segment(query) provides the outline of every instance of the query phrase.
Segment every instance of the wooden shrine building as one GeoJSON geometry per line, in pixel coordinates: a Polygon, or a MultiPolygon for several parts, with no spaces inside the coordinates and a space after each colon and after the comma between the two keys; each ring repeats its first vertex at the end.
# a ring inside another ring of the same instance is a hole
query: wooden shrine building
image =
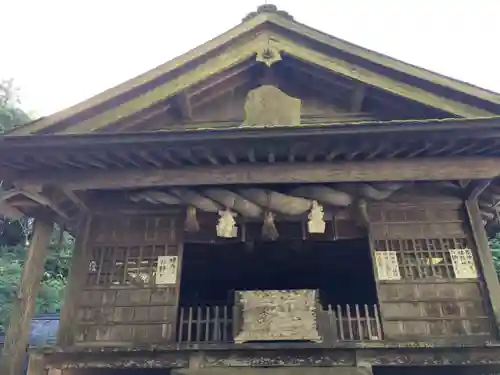
{"type": "Polygon", "coordinates": [[[29,375],[54,374],[75,375],[106,374],[259,374],[397,374],[403,366],[411,374],[484,374],[500,365],[500,289],[486,235],[499,229],[500,185],[500,95],[407,64],[348,43],[297,22],[292,16],[267,4],[247,16],[241,24],[205,44],[130,81],[65,110],[15,129],[0,140],[0,178],[4,181],[0,213],[10,217],[35,217],[34,231],[3,354],[3,374],[19,375],[47,247],[54,222],[77,236],[73,264],[62,310],[57,346],[30,352],[29,375]]]}

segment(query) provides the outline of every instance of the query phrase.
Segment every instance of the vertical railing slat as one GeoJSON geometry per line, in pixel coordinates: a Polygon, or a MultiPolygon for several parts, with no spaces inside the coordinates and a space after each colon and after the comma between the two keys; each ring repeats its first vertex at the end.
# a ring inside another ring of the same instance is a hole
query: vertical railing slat
{"type": "Polygon", "coordinates": [[[378,340],[382,340],[382,331],[380,319],[380,316],[377,304],[374,304],[374,315],[377,333],[376,335],[378,340]]]}
{"type": "Polygon", "coordinates": [[[200,342],[201,337],[202,321],[202,310],[201,306],[199,306],[197,307],[196,318],[196,338],[195,342],[197,343],[200,342]]]}
{"type": "Polygon", "coordinates": [[[192,335],[193,317],[193,307],[191,306],[189,306],[188,317],[188,326],[187,337],[187,341],[189,344],[192,340],[192,335]]]}
{"type": "Polygon", "coordinates": [[[180,307],[179,316],[178,335],[178,343],[183,342],[183,337],[184,319],[184,307],[180,307]]]}
{"type": "Polygon", "coordinates": [[[349,336],[349,340],[354,340],[353,326],[352,323],[351,310],[349,305],[347,303],[346,307],[346,311],[348,326],[349,336]]]}
{"type": "Polygon", "coordinates": [[[372,325],[372,320],[368,305],[366,304],[364,305],[365,315],[365,320],[367,324],[368,340],[371,340],[373,336],[372,325]]]}
{"type": "Polygon", "coordinates": [[[222,340],[223,342],[227,342],[227,335],[228,327],[227,329],[228,323],[228,309],[227,305],[224,305],[223,310],[223,323],[222,340]]]}
{"type": "Polygon", "coordinates": [[[206,310],[205,325],[205,337],[203,341],[210,341],[210,306],[206,306],[206,310]]]}
{"type": "Polygon", "coordinates": [[[329,334],[332,335],[335,330],[334,329],[336,322],[336,318],[331,304],[328,304],[327,312],[328,314],[329,334]]]}
{"type": "Polygon", "coordinates": [[[337,305],[337,319],[339,328],[340,340],[345,340],[344,325],[344,320],[341,307],[340,305],[337,305]]]}
{"type": "Polygon", "coordinates": [[[214,321],[213,340],[214,342],[218,342],[220,337],[219,334],[220,327],[219,326],[219,306],[215,306],[214,316],[214,321]]]}
{"type": "Polygon", "coordinates": [[[360,312],[359,305],[357,304],[355,304],[355,309],[357,328],[358,329],[357,336],[358,336],[357,339],[362,341],[364,336],[362,323],[360,312]]]}

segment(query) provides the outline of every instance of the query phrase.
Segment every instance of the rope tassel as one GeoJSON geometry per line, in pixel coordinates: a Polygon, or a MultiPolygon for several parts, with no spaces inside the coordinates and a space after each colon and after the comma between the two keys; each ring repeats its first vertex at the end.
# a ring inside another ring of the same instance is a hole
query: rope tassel
{"type": "Polygon", "coordinates": [[[186,216],[184,228],[186,232],[191,233],[196,233],[200,230],[200,226],[196,216],[196,208],[192,206],[188,206],[186,213],[186,216]]]}
{"type": "Polygon", "coordinates": [[[279,234],[275,225],[274,219],[274,215],[271,211],[267,211],[264,216],[263,224],[262,229],[262,237],[265,239],[273,241],[277,239],[279,236],[279,234]]]}

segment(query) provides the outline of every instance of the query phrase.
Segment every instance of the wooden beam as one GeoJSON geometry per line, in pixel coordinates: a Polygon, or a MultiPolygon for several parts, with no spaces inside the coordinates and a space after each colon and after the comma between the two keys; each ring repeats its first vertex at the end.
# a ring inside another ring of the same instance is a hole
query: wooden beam
{"type": "Polygon", "coordinates": [[[465,204],[474,240],[476,246],[477,254],[486,288],[488,292],[489,300],[495,323],[496,339],[500,338],[500,285],[494,265],[492,254],[490,249],[486,231],[482,221],[481,214],[477,199],[467,199],[465,204]]]}
{"type": "Polygon", "coordinates": [[[367,90],[366,85],[362,84],[357,84],[354,88],[352,93],[351,102],[350,112],[354,113],[358,113],[361,112],[366,93],[367,90]]]}
{"type": "Polygon", "coordinates": [[[498,158],[470,157],[472,158],[432,158],[320,163],[295,163],[249,164],[197,166],[171,169],[154,169],[114,170],[86,172],[73,172],[69,174],[29,174],[14,181],[18,187],[36,188],[40,185],[48,184],[72,190],[134,188],[153,186],[174,186],[216,184],[298,183],[348,182],[365,181],[394,181],[457,180],[470,178],[477,179],[489,179],[500,175],[500,163],[498,158]]]}
{"type": "Polygon", "coordinates": [[[272,46],[278,50],[298,59],[321,67],[367,85],[376,87],[388,92],[455,115],[465,117],[486,117],[493,116],[494,113],[440,96],[427,91],[393,79],[352,64],[344,60],[321,53],[287,39],[273,35],[272,46]]]}
{"type": "Polygon", "coordinates": [[[26,351],[31,325],[31,321],[33,317],[35,309],[35,302],[39,291],[42,278],[44,271],[44,266],[48,247],[54,224],[46,219],[36,219],[34,225],[33,234],[27,255],[23,271],[16,298],[14,299],[13,306],[3,348],[0,366],[0,374],[5,375],[18,375],[23,373],[26,359],[26,351]]]}
{"type": "Polygon", "coordinates": [[[190,96],[188,96],[185,92],[181,92],[173,98],[172,98],[175,104],[175,108],[178,112],[179,113],[179,117],[183,120],[191,120],[192,118],[192,107],[190,101],[190,96]]]}
{"type": "Polygon", "coordinates": [[[45,369],[45,365],[44,358],[43,354],[34,353],[30,353],[29,355],[28,366],[27,370],[26,375],[44,375],[46,374],[45,369]]]}
{"type": "Polygon", "coordinates": [[[88,208],[85,203],[74,191],[66,189],[61,189],[62,193],[69,199],[78,207],[80,211],[84,212],[88,212],[88,208]]]}
{"type": "Polygon", "coordinates": [[[87,215],[82,215],[76,234],[76,241],[67,285],[64,292],[64,297],[60,317],[60,322],[58,330],[57,344],[61,347],[69,347],[74,343],[76,331],[76,327],[74,323],[76,318],[77,304],[83,284],[85,280],[89,258],[89,252],[87,247],[90,231],[90,227],[92,218],[87,215]]]}
{"type": "Polygon", "coordinates": [[[493,179],[488,179],[486,180],[473,181],[467,186],[466,191],[466,199],[473,201],[473,200],[477,200],[482,193],[486,190],[491,183],[492,183],[493,179]]]}

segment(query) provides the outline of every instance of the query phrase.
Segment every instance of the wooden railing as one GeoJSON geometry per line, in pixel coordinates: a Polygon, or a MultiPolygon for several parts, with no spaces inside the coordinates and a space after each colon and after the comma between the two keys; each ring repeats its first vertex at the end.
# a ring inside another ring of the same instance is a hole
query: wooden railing
{"type": "Polygon", "coordinates": [[[325,312],[328,316],[330,324],[328,328],[334,329],[339,341],[373,341],[382,339],[382,331],[379,311],[377,305],[362,305],[357,304],[353,305],[335,306],[329,305],[325,312]]]}
{"type": "MultiPolygon", "coordinates": [[[[319,312],[317,319],[327,323],[322,324],[325,335],[339,341],[373,341],[382,339],[382,331],[379,311],[377,305],[356,305],[334,306],[330,305],[319,312]]],[[[231,343],[233,339],[233,323],[234,311],[233,307],[223,306],[201,306],[196,307],[180,307],[177,336],[178,343],[231,343]]]]}

